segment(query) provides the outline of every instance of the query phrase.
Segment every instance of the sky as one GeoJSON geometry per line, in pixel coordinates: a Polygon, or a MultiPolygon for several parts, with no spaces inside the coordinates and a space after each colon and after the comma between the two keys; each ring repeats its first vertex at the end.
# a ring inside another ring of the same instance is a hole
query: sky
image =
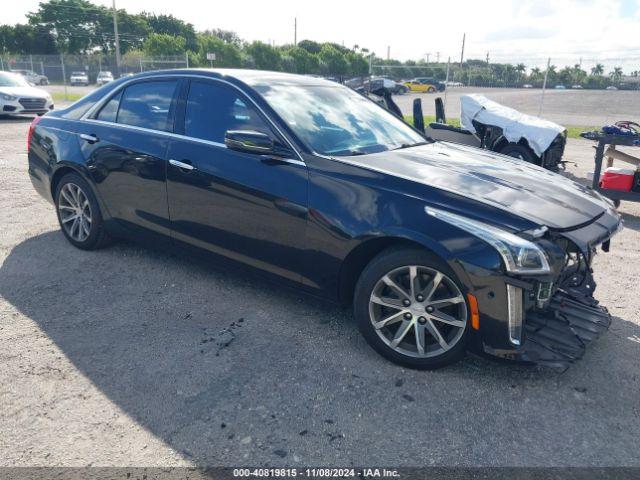
{"type": "MultiPolygon", "coordinates": [[[[544,66],[549,56],[553,65],[562,66],[582,62],[586,69],[599,61],[609,68],[620,64],[627,71],[640,70],[640,0],[501,0],[405,1],[291,0],[242,0],[238,2],[183,0],[116,0],[117,6],[135,14],[142,11],[171,14],[193,24],[197,29],[220,28],[237,32],[242,38],[278,44],[293,43],[295,17],[298,24],[298,40],[332,41],[350,47],[357,45],[368,48],[385,59],[389,47],[392,58],[403,60],[422,58],[459,61],[463,34],[466,34],[465,58],[478,58],[499,61],[521,62],[528,66],[544,66]]],[[[37,9],[39,0],[3,1],[4,5],[0,10],[0,24],[26,22],[26,13],[37,9]]],[[[96,4],[111,6],[111,0],[94,0],[96,4]]]]}

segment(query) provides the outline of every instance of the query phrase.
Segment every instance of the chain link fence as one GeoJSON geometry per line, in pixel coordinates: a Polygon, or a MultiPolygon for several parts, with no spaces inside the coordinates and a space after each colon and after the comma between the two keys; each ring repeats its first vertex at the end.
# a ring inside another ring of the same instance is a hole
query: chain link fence
{"type": "Polygon", "coordinates": [[[98,73],[108,71],[112,73],[115,79],[125,75],[144,71],[190,67],[187,55],[156,57],[151,57],[135,54],[124,54],[118,67],[115,55],[103,55],[95,54],[93,55],[0,55],[0,70],[7,71],[24,70],[36,73],[34,78],[38,84],[69,84],[69,78],[73,72],[83,72],[87,74],[90,84],[96,83],[98,73]]]}

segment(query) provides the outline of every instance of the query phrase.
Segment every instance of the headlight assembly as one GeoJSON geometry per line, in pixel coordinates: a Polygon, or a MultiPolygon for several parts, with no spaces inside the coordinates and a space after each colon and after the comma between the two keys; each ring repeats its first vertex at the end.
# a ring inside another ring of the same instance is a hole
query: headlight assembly
{"type": "Polygon", "coordinates": [[[550,267],[546,255],[543,250],[534,243],[504,230],[448,212],[425,206],[426,213],[447,222],[468,232],[493,246],[502,258],[507,271],[511,273],[537,275],[550,273],[550,267]]]}
{"type": "Polygon", "coordinates": [[[13,101],[17,100],[17,97],[12,95],[6,94],[0,94],[0,98],[7,101],[13,101]]]}

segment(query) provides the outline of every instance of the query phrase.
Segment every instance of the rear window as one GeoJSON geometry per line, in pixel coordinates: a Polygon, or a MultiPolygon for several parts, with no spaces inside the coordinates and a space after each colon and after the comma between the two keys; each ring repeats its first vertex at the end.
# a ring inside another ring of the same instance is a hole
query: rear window
{"type": "Polygon", "coordinates": [[[117,123],[157,130],[170,131],[172,127],[169,122],[172,102],[178,82],[174,80],[169,81],[154,81],[138,83],[126,88],[121,98],[117,116],[117,123]]]}

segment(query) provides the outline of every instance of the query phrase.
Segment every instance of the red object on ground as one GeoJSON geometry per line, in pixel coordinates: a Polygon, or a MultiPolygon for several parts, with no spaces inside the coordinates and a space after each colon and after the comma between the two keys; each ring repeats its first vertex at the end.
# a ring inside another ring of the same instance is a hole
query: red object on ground
{"type": "Polygon", "coordinates": [[[610,167],[605,170],[600,182],[600,188],[607,189],[625,191],[630,191],[633,185],[635,170],[614,167],[610,167]]]}

